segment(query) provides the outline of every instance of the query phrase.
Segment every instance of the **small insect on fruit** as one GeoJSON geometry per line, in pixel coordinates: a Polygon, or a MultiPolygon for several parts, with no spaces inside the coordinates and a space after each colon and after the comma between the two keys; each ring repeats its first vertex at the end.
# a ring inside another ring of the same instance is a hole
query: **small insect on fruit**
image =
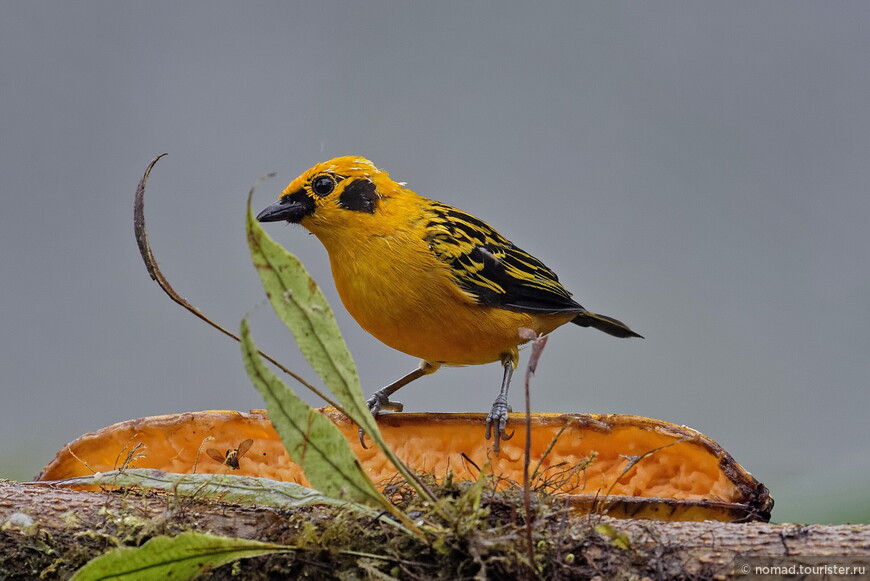
{"type": "Polygon", "coordinates": [[[507,395],[512,373],[517,366],[519,345],[569,322],[585,327],[592,327],[617,337],[641,337],[621,321],[589,311],[573,300],[553,271],[480,220],[456,208],[418,195],[363,158],[349,155],[315,165],[291,182],[276,201],[256,216],[260,222],[281,221],[301,224],[322,241],[328,253],[338,294],[348,311],[364,329],[392,348],[422,359],[418,368],[375,393],[366,403],[375,416],[382,410],[402,411],[402,404],[388,400],[390,395],[415,379],[433,373],[442,365],[461,366],[500,362],[505,369],[501,389],[486,420],[486,438],[495,432],[494,449],[498,453],[500,440],[508,440],[505,429],[509,409],[507,395]]]}
{"type": "Polygon", "coordinates": [[[253,444],[253,439],[246,439],[239,444],[237,448],[233,449],[229,449],[222,455],[216,448],[209,448],[205,451],[213,460],[225,465],[234,470],[240,469],[239,461],[250,449],[253,444]]]}

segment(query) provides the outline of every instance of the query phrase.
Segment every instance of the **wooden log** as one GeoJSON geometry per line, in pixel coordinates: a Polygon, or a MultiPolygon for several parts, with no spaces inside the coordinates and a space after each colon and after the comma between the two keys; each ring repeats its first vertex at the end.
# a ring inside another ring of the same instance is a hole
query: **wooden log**
{"type": "Polygon", "coordinates": [[[211,571],[211,579],[273,579],[310,575],[320,578],[337,578],[342,572],[364,576],[367,568],[395,577],[449,578],[459,575],[484,578],[524,577],[548,579],[606,577],[719,579],[744,576],[740,567],[766,565],[773,557],[786,559],[782,563],[836,564],[865,566],[866,576],[870,573],[870,526],[700,522],[663,522],[644,520],[619,520],[597,515],[579,517],[558,509],[538,517],[534,524],[537,558],[534,570],[517,544],[523,535],[510,536],[510,530],[522,531],[521,511],[497,493],[481,505],[489,512],[482,522],[493,526],[445,527],[433,539],[434,548],[372,520],[330,506],[290,510],[242,506],[172,495],[110,491],[86,492],[38,485],[4,482],[0,484],[0,579],[65,579],[88,560],[115,546],[139,545],[150,538],[192,530],[299,546],[297,552],[246,560],[211,571]],[[378,558],[339,554],[347,549],[378,558]],[[356,531],[370,531],[370,540],[356,531]]]}

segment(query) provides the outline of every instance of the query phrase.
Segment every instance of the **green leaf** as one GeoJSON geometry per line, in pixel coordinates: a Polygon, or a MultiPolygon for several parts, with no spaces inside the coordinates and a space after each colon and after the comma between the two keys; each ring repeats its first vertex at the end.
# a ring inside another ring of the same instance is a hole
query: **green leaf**
{"type": "Polygon", "coordinates": [[[319,288],[298,259],[269,237],[254,218],[251,208],[252,191],[248,198],[246,221],[246,229],[251,256],[274,310],[293,334],[303,354],[330,390],[341,403],[343,412],[369,435],[396,468],[423,497],[435,503],[435,497],[386,444],[363,396],[356,367],[340,332],[331,308],[319,288]]]}
{"type": "Polygon", "coordinates": [[[289,551],[295,547],[237,538],[230,538],[195,532],[186,532],[173,537],[162,536],[153,538],[141,546],[115,549],[91,560],[72,577],[73,581],[100,581],[105,580],[128,581],[172,580],[177,581],[195,578],[207,570],[244,558],[289,551]]]}
{"type": "Polygon", "coordinates": [[[292,482],[278,481],[266,478],[228,474],[192,474],[170,473],[155,469],[138,469],[129,468],[41,483],[53,485],[70,486],[92,485],[157,490],[202,500],[208,499],[248,506],[267,506],[285,509],[316,505],[336,506],[353,510],[390,525],[407,533],[412,532],[395,519],[385,517],[384,511],[363,504],[337,499],[326,495],[317,490],[292,482]]]}
{"type": "Polygon", "coordinates": [[[190,474],[170,473],[155,469],[137,469],[129,468],[90,475],[70,478],[53,482],[63,486],[89,485],[143,488],[168,492],[184,496],[194,496],[201,499],[213,499],[236,504],[255,506],[270,506],[278,508],[291,508],[314,505],[328,505],[348,507],[372,513],[370,507],[330,497],[314,489],[292,482],[278,481],[266,478],[228,474],[190,474]]]}
{"type": "Polygon", "coordinates": [[[302,353],[333,394],[338,398],[349,417],[369,434],[379,429],[366,405],[355,364],[338,327],[333,311],[315,282],[298,259],[270,238],[255,219],[252,212],[249,195],[247,213],[246,228],[251,256],[273,308],[279,317],[293,334],[302,353]]]}
{"type": "Polygon", "coordinates": [[[392,513],[397,510],[375,487],[351,450],[346,439],[330,419],[313,409],[284,384],[265,366],[251,338],[247,322],[243,319],[240,334],[245,367],[251,380],[266,402],[270,418],[291,458],[301,466],[312,485],[325,494],[340,499],[347,499],[384,509],[392,513]]]}

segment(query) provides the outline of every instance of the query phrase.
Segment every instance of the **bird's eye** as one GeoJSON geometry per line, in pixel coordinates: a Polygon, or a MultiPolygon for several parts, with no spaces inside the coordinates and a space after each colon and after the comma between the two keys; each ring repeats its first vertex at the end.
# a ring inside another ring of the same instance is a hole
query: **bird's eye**
{"type": "Polygon", "coordinates": [[[314,193],[320,196],[325,196],[332,192],[336,184],[335,179],[331,176],[326,174],[315,177],[311,183],[311,187],[314,193]]]}

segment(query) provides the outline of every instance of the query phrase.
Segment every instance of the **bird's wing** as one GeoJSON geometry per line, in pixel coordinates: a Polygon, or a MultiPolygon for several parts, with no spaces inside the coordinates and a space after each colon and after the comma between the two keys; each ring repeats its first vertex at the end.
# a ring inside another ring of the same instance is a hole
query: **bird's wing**
{"type": "Polygon", "coordinates": [[[484,222],[460,210],[434,201],[429,208],[430,212],[425,238],[430,251],[440,260],[450,266],[458,285],[479,304],[521,312],[538,313],[560,313],[581,312],[585,309],[571,299],[571,294],[559,283],[557,275],[539,260],[517,247],[484,222]]]}

